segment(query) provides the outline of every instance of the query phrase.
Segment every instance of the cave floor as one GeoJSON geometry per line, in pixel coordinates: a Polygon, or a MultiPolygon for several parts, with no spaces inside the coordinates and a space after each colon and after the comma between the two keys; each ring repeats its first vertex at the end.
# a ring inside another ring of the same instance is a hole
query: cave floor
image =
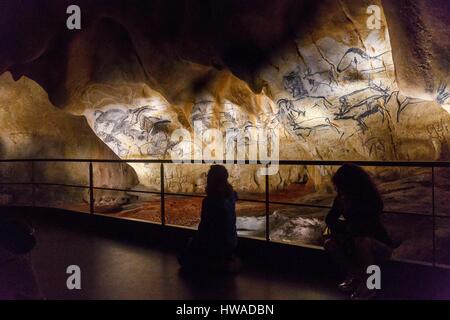
{"type": "MultiPolygon", "coordinates": [[[[335,285],[338,279],[330,272],[323,272],[327,269],[316,266],[314,261],[308,261],[304,267],[287,268],[281,264],[275,266],[244,259],[244,268],[241,273],[233,277],[225,276],[196,277],[188,276],[180,272],[176,257],[176,250],[158,245],[146,245],[123,238],[120,234],[100,235],[87,231],[76,225],[45,220],[34,219],[38,243],[31,256],[37,279],[43,294],[47,299],[348,299],[339,292],[335,285]],[[79,265],[82,273],[82,289],[69,291],[66,286],[67,275],[66,268],[71,264],[79,265]]],[[[383,277],[383,289],[379,295],[380,299],[450,299],[450,273],[429,267],[406,264],[396,264],[389,267],[383,277]]]]}
{"type": "MultiPolygon", "coordinates": [[[[437,217],[433,225],[432,208],[431,176],[429,170],[422,169],[410,174],[403,173],[402,177],[395,176],[381,179],[377,182],[383,195],[386,210],[414,213],[403,215],[388,213],[383,216],[384,223],[391,237],[400,242],[401,246],[394,252],[394,258],[405,260],[429,263],[433,262],[433,243],[435,239],[435,255],[436,263],[450,266],[450,209],[448,202],[450,195],[450,174],[436,171],[436,211],[437,217]]],[[[270,236],[272,240],[288,242],[294,244],[321,245],[322,237],[323,221],[328,209],[271,204],[269,208],[270,212],[270,236]]],[[[236,211],[238,218],[238,230],[240,234],[260,238],[265,238],[265,204],[246,201],[244,199],[264,200],[264,193],[239,193],[240,201],[237,202],[236,211]]],[[[136,192],[128,192],[136,199],[111,212],[102,212],[96,208],[96,213],[113,217],[161,223],[161,199],[159,194],[148,194],[136,192]]],[[[202,197],[194,197],[165,194],[165,224],[194,228],[195,229],[200,220],[202,197]]],[[[333,200],[333,193],[315,192],[310,185],[293,184],[288,186],[287,190],[270,192],[270,200],[286,203],[296,203],[330,205],[333,200]]],[[[89,204],[80,201],[76,203],[37,203],[38,206],[55,207],[81,212],[89,212],[89,204]]],[[[146,190],[141,186],[135,190],[146,190]]]]}
{"type": "Polygon", "coordinates": [[[38,244],[31,256],[38,283],[43,294],[48,299],[213,299],[344,299],[346,296],[341,295],[329,281],[323,281],[320,276],[314,277],[304,274],[277,274],[263,268],[248,264],[238,276],[211,276],[202,278],[185,275],[179,268],[175,250],[143,246],[143,245],[84,233],[72,228],[58,227],[37,221],[35,225],[37,232],[38,244]],[[82,290],[69,291],[66,287],[66,267],[72,264],[80,266],[82,274],[82,290]]]}

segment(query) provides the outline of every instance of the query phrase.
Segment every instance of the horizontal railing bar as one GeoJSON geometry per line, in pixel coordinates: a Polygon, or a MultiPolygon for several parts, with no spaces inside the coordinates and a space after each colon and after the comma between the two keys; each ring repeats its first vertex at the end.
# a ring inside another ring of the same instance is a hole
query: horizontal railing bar
{"type": "Polygon", "coordinates": [[[195,194],[188,194],[178,193],[168,192],[163,193],[166,195],[179,196],[188,197],[201,198],[205,198],[206,196],[207,195],[195,194]]]}
{"type": "Polygon", "coordinates": [[[160,193],[161,192],[153,191],[138,190],[130,189],[113,188],[103,187],[93,187],[94,190],[101,190],[112,191],[129,192],[141,193],[148,194],[155,194],[159,195],[160,193]]]}
{"type": "Polygon", "coordinates": [[[36,183],[26,182],[0,182],[0,185],[32,185],[36,183]]]}
{"type": "Polygon", "coordinates": [[[239,198],[238,196],[238,201],[246,202],[261,203],[265,204],[267,202],[264,200],[255,199],[243,198],[239,198]]]}
{"type": "MultiPolygon", "coordinates": [[[[383,213],[390,214],[410,215],[425,217],[432,217],[432,213],[421,213],[413,212],[395,211],[383,211],[383,213]]],[[[447,217],[450,218],[450,216],[448,216],[442,215],[443,218],[447,217]]],[[[437,214],[436,217],[438,217],[437,214]]]]}
{"type": "MultiPolygon", "coordinates": [[[[347,163],[351,163],[363,166],[388,167],[424,167],[428,168],[435,167],[450,167],[450,161],[362,161],[340,160],[279,160],[277,161],[272,161],[271,164],[288,165],[317,165],[338,166],[347,163]]],[[[33,159],[0,159],[0,163],[17,162],[74,162],[87,163],[91,162],[96,163],[126,163],[171,164],[213,164],[213,161],[205,160],[190,160],[186,161],[180,160],[158,159],[85,159],[56,158],[50,159],[33,159]]],[[[229,161],[221,160],[214,163],[225,164],[257,164],[264,165],[270,163],[270,162],[258,160],[231,160],[229,161]]]]}
{"type": "Polygon", "coordinates": [[[5,182],[0,182],[0,185],[33,185],[37,186],[41,185],[46,186],[57,186],[64,187],[83,188],[90,188],[87,186],[76,185],[66,184],[51,183],[37,182],[11,182],[13,183],[5,182]]]}
{"type": "Polygon", "coordinates": [[[298,203],[281,202],[277,201],[269,201],[270,204],[283,205],[291,206],[308,207],[326,209],[331,209],[331,206],[321,205],[310,204],[298,203]]]}
{"type": "Polygon", "coordinates": [[[33,184],[39,186],[39,185],[48,186],[58,186],[65,187],[82,188],[90,188],[87,186],[76,185],[68,184],[61,184],[55,183],[57,184],[51,183],[40,183],[38,182],[33,184]]]}

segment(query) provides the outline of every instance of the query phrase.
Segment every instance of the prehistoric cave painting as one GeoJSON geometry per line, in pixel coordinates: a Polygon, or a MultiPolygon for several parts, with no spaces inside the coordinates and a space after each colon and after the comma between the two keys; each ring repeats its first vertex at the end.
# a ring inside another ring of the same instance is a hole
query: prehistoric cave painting
{"type": "Polygon", "coordinates": [[[125,120],[129,117],[129,112],[119,109],[110,109],[105,112],[98,110],[95,111],[94,116],[96,117],[95,126],[94,128],[96,132],[98,131],[100,126],[103,127],[111,127],[110,133],[114,134],[121,131],[121,130],[125,124],[125,120]]]}
{"type": "MultiPolygon", "coordinates": [[[[279,123],[283,123],[287,128],[297,136],[305,139],[315,132],[319,130],[331,129],[339,133],[337,125],[331,122],[328,117],[322,117],[306,118],[306,111],[301,104],[297,105],[293,103],[303,100],[301,99],[295,101],[287,99],[281,99],[278,101],[279,109],[275,118],[279,123]]],[[[325,101],[328,101],[324,98],[325,101]]]]}
{"type": "Polygon", "coordinates": [[[442,105],[446,103],[446,100],[450,98],[450,91],[447,91],[447,83],[441,81],[438,87],[436,101],[440,104],[442,105]]]}
{"type": "Polygon", "coordinates": [[[242,139],[238,139],[241,137],[241,134],[238,128],[231,128],[226,131],[225,140],[225,146],[226,150],[233,150],[234,153],[235,147],[239,147],[239,143],[242,143],[242,139]]]}
{"type": "Polygon", "coordinates": [[[300,117],[301,116],[305,117],[306,115],[306,111],[304,107],[300,105],[296,105],[293,100],[285,99],[279,99],[277,103],[279,107],[278,114],[279,117],[282,118],[286,117],[290,120],[294,121],[300,117]]]}
{"type": "Polygon", "coordinates": [[[330,117],[315,117],[309,118],[297,113],[293,113],[292,110],[287,112],[282,110],[280,111],[277,118],[278,123],[284,124],[284,127],[288,129],[288,131],[293,132],[297,136],[305,140],[314,132],[321,130],[331,129],[339,134],[344,134],[338,129],[338,125],[330,120],[330,117]]]}
{"type": "Polygon", "coordinates": [[[163,132],[160,132],[150,135],[149,141],[147,143],[140,147],[141,155],[146,155],[150,156],[155,157],[166,154],[170,148],[174,147],[173,146],[167,133],[163,132]]]}
{"type": "Polygon", "coordinates": [[[255,126],[251,121],[246,121],[244,125],[244,132],[248,132],[252,129],[256,127],[255,126]]]}
{"type": "Polygon", "coordinates": [[[386,153],[386,148],[385,143],[383,139],[378,137],[374,137],[367,139],[363,144],[364,147],[368,149],[369,158],[370,157],[372,157],[381,159],[385,157],[386,153]]]}
{"type": "Polygon", "coordinates": [[[223,104],[223,110],[219,112],[219,118],[220,126],[226,129],[231,128],[237,128],[244,125],[245,121],[247,121],[248,117],[246,113],[241,111],[239,107],[228,101],[223,104]]]}
{"type": "Polygon", "coordinates": [[[166,154],[169,148],[174,147],[169,143],[168,132],[168,126],[172,121],[155,115],[155,108],[150,106],[144,106],[138,108],[126,110],[116,108],[105,111],[97,110],[94,113],[95,120],[94,123],[94,129],[97,135],[121,157],[126,157],[130,153],[131,149],[135,149],[143,156],[158,156],[166,154]]]}
{"type": "Polygon", "coordinates": [[[290,72],[283,77],[283,84],[286,91],[295,99],[299,98],[308,94],[308,90],[305,90],[299,68],[295,70],[290,72]]]}
{"type": "Polygon", "coordinates": [[[246,125],[243,129],[237,128],[232,128],[227,130],[225,135],[224,140],[226,151],[236,152],[240,149],[240,151],[245,150],[246,153],[249,146],[256,143],[255,138],[256,131],[252,132],[251,133],[250,129],[256,129],[256,125],[250,124],[252,125],[246,125]],[[245,148],[241,150],[240,148],[245,148]]]}
{"type": "Polygon", "coordinates": [[[230,127],[234,127],[238,125],[238,121],[236,115],[233,114],[229,112],[225,112],[223,111],[219,113],[220,117],[220,122],[223,126],[227,127],[232,126],[230,127]]]}
{"type": "Polygon", "coordinates": [[[246,148],[255,143],[256,143],[257,135],[258,134],[256,130],[259,127],[250,122],[245,124],[245,125],[241,127],[237,127],[229,128],[225,131],[224,136],[224,146],[226,151],[232,150],[234,152],[241,148],[246,148]]]}
{"type": "Polygon", "coordinates": [[[419,99],[412,98],[410,97],[406,97],[402,100],[398,91],[396,91],[391,94],[391,96],[396,96],[397,108],[397,117],[396,115],[397,123],[401,122],[400,121],[400,117],[402,112],[409,106],[413,104],[415,104],[423,102],[423,100],[419,99]]]}
{"type": "Polygon", "coordinates": [[[335,74],[334,67],[327,70],[317,71],[313,72],[310,67],[306,67],[306,69],[302,71],[302,67],[298,66],[293,70],[286,74],[283,78],[283,85],[285,90],[289,93],[290,97],[296,100],[316,93],[323,90],[324,87],[332,92],[338,84],[335,74]],[[310,86],[307,90],[305,84],[310,86]]]}
{"type": "Polygon", "coordinates": [[[367,87],[360,89],[339,97],[340,106],[337,113],[335,115],[335,120],[339,120],[352,119],[356,121],[363,132],[367,130],[368,128],[365,122],[366,118],[377,113],[382,115],[384,121],[385,112],[384,107],[391,95],[388,88],[384,88],[375,84],[374,82],[369,81],[369,85],[367,87]]]}
{"type": "Polygon", "coordinates": [[[210,100],[202,100],[195,103],[192,110],[191,117],[191,122],[195,130],[199,130],[201,131],[196,133],[201,133],[209,128],[213,127],[215,117],[214,112],[214,101],[210,100]]]}
{"type": "Polygon", "coordinates": [[[285,99],[279,99],[277,103],[279,108],[276,117],[279,118],[287,117],[294,121],[300,117],[307,117],[307,110],[312,110],[316,108],[323,110],[329,110],[333,104],[324,97],[322,96],[305,96],[295,100],[285,99]]]}
{"type": "Polygon", "coordinates": [[[278,110],[272,121],[278,124],[284,124],[285,127],[296,136],[306,139],[314,132],[321,130],[326,130],[330,129],[339,133],[337,126],[326,115],[330,114],[329,110],[333,104],[324,96],[318,96],[312,95],[308,92],[314,93],[324,86],[333,91],[333,86],[337,86],[337,82],[331,69],[326,71],[312,72],[309,67],[302,73],[301,67],[297,66],[296,69],[284,76],[283,81],[284,88],[289,94],[291,98],[282,98],[277,101],[278,110]],[[325,115],[326,116],[315,116],[311,117],[315,108],[317,113],[325,115]],[[310,85],[309,90],[305,90],[303,79],[310,85]]]}
{"type": "Polygon", "coordinates": [[[341,73],[347,70],[354,70],[362,74],[367,73],[375,73],[382,72],[386,71],[386,66],[383,61],[382,56],[391,52],[389,51],[379,54],[375,56],[371,56],[361,49],[352,47],[348,49],[342,57],[339,62],[337,66],[337,72],[341,73]]]}
{"type": "Polygon", "coordinates": [[[225,101],[222,106],[212,99],[205,99],[197,102],[193,106],[190,118],[192,126],[195,132],[199,137],[208,129],[220,129],[222,134],[225,150],[235,150],[239,148],[248,146],[255,141],[255,135],[257,131],[251,129],[265,128],[270,130],[270,120],[273,115],[272,113],[257,115],[257,123],[252,122],[249,118],[245,110],[241,110],[239,106],[235,105],[229,101],[225,101]]]}
{"type": "Polygon", "coordinates": [[[317,108],[321,109],[322,110],[329,110],[332,106],[332,104],[326,97],[322,96],[307,96],[299,100],[306,108],[307,110],[311,110],[317,108]]]}
{"type": "Polygon", "coordinates": [[[309,83],[310,87],[309,93],[316,93],[323,85],[333,91],[334,86],[339,85],[334,74],[334,69],[330,68],[329,70],[313,72],[311,70],[308,66],[304,73],[303,78],[309,83]]]}
{"type": "Polygon", "coordinates": [[[307,137],[311,136],[311,134],[321,130],[326,130],[331,129],[335,131],[338,135],[340,132],[337,125],[331,121],[328,117],[317,117],[309,119],[293,124],[292,129],[297,136],[301,137],[306,140],[307,137]]]}
{"type": "Polygon", "coordinates": [[[97,132],[99,138],[101,138],[115,153],[121,157],[125,157],[129,155],[129,150],[124,146],[120,140],[116,138],[111,134],[110,134],[100,131],[101,132],[97,132]]]}
{"type": "Polygon", "coordinates": [[[130,122],[129,120],[131,126],[138,124],[141,130],[145,130],[148,125],[149,125],[148,120],[149,119],[156,119],[156,118],[152,116],[155,114],[156,108],[149,106],[145,106],[130,110],[129,109],[130,116],[131,114],[130,122]]]}
{"type": "MultiPolygon", "coordinates": [[[[370,116],[380,114],[383,122],[387,111],[385,107],[393,93],[388,86],[384,87],[383,82],[389,83],[393,81],[388,74],[375,75],[389,70],[392,65],[389,55],[391,51],[388,45],[378,45],[377,54],[370,54],[361,48],[353,47],[344,47],[339,43],[332,42],[325,45],[329,50],[314,50],[308,47],[304,49],[305,53],[302,57],[302,62],[307,66],[297,65],[283,77],[283,86],[287,95],[277,100],[278,110],[275,118],[292,133],[305,139],[310,136],[312,132],[324,129],[330,129],[344,135],[344,127],[347,134],[351,134],[352,129],[345,123],[340,130],[337,125],[332,125],[332,121],[337,124],[341,121],[350,119],[356,122],[356,131],[365,133],[368,128],[366,121],[370,116]],[[345,77],[356,72],[367,77],[345,77]],[[318,122],[321,118],[321,123],[313,126],[308,124],[318,122]],[[332,48],[339,48],[335,51],[328,51],[332,48]]],[[[398,102],[400,113],[406,106],[412,104],[412,99],[398,102]]]]}
{"type": "Polygon", "coordinates": [[[449,136],[450,132],[449,124],[445,122],[444,118],[439,120],[431,124],[427,125],[426,129],[428,134],[430,138],[440,140],[438,141],[444,142],[443,143],[447,141],[449,136]]]}

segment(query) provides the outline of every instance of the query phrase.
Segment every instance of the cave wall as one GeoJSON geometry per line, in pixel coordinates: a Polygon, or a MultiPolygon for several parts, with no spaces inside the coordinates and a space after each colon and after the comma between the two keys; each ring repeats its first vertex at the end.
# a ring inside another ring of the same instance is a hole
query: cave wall
{"type": "Polygon", "coordinates": [[[450,81],[450,40],[448,28],[450,21],[450,2],[443,0],[383,0],[382,2],[388,22],[393,50],[393,56],[396,67],[396,72],[399,88],[407,95],[436,101],[447,108],[450,103],[449,89],[447,85],[450,81]]]}
{"type": "MultiPolygon", "coordinates": [[[[150,158],[167,158],[171,152],[181,156],[189,145],[197,148],[191,140],[175,143],[169,139],[175,130],[182,128],[191,133],[203,134],[208,128],[246,132],[253,128],[263,128],[280,136],[280,159],[401,160],[448,160],[449,115],[446,111],[448,99],[448,39],[445,27],[448,16],[435,8],[448,5],[437,0],[430,4],[425,1],[296,1],[292,0],[272,1],[175,1],[79,1],[83,16],[82,31],[67,31],[64,26],[68,1],[49,1],[43,6],[30,3],[19,5],[6,1],[4,12],[11,12],[0,23],[11,26],[10,31],[22,40],[15,43],[2,27],[0,42],[1,70],[9,70],[16,80],[25,76],[39,83],[47,92],[51,102],[66,113],[85,117],[93,132],[121,159],[150,158]],[[380,29],[367,28],[367,8],[370,4],[381,7],[380,29]],[[194,122],[202,123],[196,133],[194,122]]],[[[170,166],[167,171],[168,189],[172,191],[200,191],[204,183],[204,167],[170,166]]],[[[272,188],[279,189],[295,182],[303,182],[305,173],[314,179],[317,187],[325,183],[330,168],[284,168],[271,180],[272,188]]],[[[244,191],[262,191],[261,177],[257,173],[257,165],[233,170],[232,179],[244,191]]],[[[158,166],[133,164],[141,184],[155,188],[159,187],[158,166]]]]}
{"type": "MultiPolygon", "coordinates": [[[[0,147],[0,158],[5,159],[74,158],[79,159],[119,159],[116,155],[93,133],[84,117],[71,115],[55,107],[49,102],[46,92],[33,81],[24,77],[15,82],[9,73],[4,73],[0,78],[0,122],[1,126],[0,147]]],[[[32,173],[31,163],[22,163],[3,163],[0,169],[1,182],[22,182],[27,183],[32,180],[32,175],[35,182],[67,184],[85,186],[89,186],[88,163],[40,163],[36,162],[32,173]]],[[[129,188],[138,183],[137,177],[132,168],[125,164],[112,165],[94,164],[95,185],[119,188],[129,188]]],[[[61,189],[48,188],[47,193],[50,199],[38,199],[52,202],[66,193],[71,195],[67,198],[87,201],[88,197],[84,190],[71,188],[61,189]]],[[[31,200],[30,187],[12,187],[2,186],[3,198],[15,203],[25,201],[24,197],[31,200]]],[[[98,192],[97,203],[101,200],[102,192],[98,192]]]]}

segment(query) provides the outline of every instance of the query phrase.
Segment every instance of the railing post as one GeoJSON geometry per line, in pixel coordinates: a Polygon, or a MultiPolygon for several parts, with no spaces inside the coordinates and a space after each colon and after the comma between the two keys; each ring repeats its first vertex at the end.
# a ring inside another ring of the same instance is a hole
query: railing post
{"type": "Polygon", "coordinates": [[[94,191],[93,172],[93,166],[92,162],[89,162],[89,197],[90,213],[93,214],[94,214],[94,191]]]}
{"type": "Polygon", "coordinates": [[[31,161],[31,174],[30,178],[31,182],[31,193],[32,203],[32,207],[34,207],[36,206],[35,197],[35,179],[34,172],[35,162],[33,161],[31,161]]]}
{"type": "Polygon", "coordinates": [[[431,167],[432,181],[432,263],[434,268],[436,265],[436,246],[435,231],[436,229],[435,212],[435,168],[434,166],[431,167]]]}
{"type": "Polygon", "coordinates": [[[160,198],[161,204],[160,202],[161,218],[161,224],[164,226],[166,224],[165,217],[165,199],[164,194],[165,196],[164,183],[164,165],[162,162],[160,165],[160,198]]]}
{"type": "Polygon", "coordinates": [[[266,228],[266,241],[269,242],[270,240],[270,230],[269,211],[270,211],[269,204],[269,177],[268,173],[269,169],[269,165],[267,164],[266,163],[265,178],[265,208],[266,228]]]}

